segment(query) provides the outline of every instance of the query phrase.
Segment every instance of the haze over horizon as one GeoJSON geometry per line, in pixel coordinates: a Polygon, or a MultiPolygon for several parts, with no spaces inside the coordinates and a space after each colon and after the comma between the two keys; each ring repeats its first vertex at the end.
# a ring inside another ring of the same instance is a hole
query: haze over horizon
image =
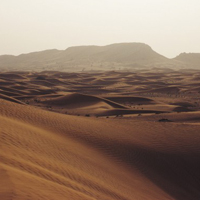
{"type": "Polygon", "coordinates": [[[189,1],[187,0],[183,1],[179,0],[171,1],[161,0],[152,0],[151,3],[146,0],[139,1],[123,0],[104,0],[100,1],[88,0],[83,1],[77,0],[60,1],[48,0],[41,1],[37,0],[33,1],[18,0],[17,2],[12,0],[2,0],[0,10],[0,20],[1,24],[0,39],[0,55],[8,54],[15,55],[49,49],[58,49],[62,50],[72,46],[91,45],[95,45],[102,46],[115,43],[134,42],[139,42],[147,44],[152,47],[155,51],[169,58],[173,58],[183,52],[200,52],[200,29],[198,25],[200,18],[199,8],[200,2],[196,0],[189,1]]]}
{"type": "Polygon", "coordinates": [[[200,200],[200,62],[200,1],[194,0],[92,0],[33,0],[0,0],[0,141],[0,200],[67,200],[200,200]]]}

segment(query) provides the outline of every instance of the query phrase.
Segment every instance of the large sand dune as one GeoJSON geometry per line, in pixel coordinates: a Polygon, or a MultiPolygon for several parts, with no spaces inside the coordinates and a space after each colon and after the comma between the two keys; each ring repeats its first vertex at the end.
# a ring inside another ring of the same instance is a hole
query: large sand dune
{"type": "Polygon", "coordinates": [[[55,200],[59,199],[118,200],[199,200],[200,196],[200,114],[198,85],[200,85],[198,77],[200,72],[196,71],[194,75],[189,71],[175,71],[166,69],[160,70],[155,69],[151,71],[137,71],[133,73],[121,72],[83,73],[43,72],[39,73],[23,72],[0,73],[0,81],[5,84],[0,85],[0,199],[4,200],[49,199],[55,200]]]}
{"type": "Polygon", "coordinates": [[[151,121],[134,119],[122,121],[116,120],[75,117],[50,112],[1,100],[0,104],[1,122],[1,150],[0,157],[1,176],[4,179],[0,194],[2,199],[10,198],[15,199],[98,199],[199,199],[200,195],[199,190],[200,185],[199,180],[200,176],[199,171],[200,163],[199,158],[200,126],[192,124],[185,124],[183,129],[181,124],[174,123],[169,125],[151,121]]]}
{"type": "Polygon", "coordinates": [[[199,110],[199,93],[200,83],[198,78],[199,76],[199,71],[195,71],[195,73],[184,71],[176,71],[165,69],[160,70],[153,69],[155,70],[147,70],[132,72],[113,72],[91,73],[72,73],[50,72],[46,71],[39,73],[22,72],[2,73],[0,75],[0,92],[4,99],[9,97],[16,101],[38,106],[53,111],[77,115],[93,115],[104,116],[128,114],[172,112],[199,110]]]}

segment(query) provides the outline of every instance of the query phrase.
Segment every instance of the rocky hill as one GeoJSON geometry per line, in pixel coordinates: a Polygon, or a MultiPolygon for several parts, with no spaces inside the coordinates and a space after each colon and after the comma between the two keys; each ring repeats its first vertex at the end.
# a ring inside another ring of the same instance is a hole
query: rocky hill
{"type": "Polygon", "coordinates": [[[122,43],[118,44],[114,44],[105,46],[85,46],[71,47],[65,50],[49,50],[38,52],[24,54],[17,56],[6,55],[0,56],[0,69],[7,70],[35,70],[39,71],[46,70],[61,70],[65,71],[94,70],[105,69],[107,70],[128,68],[149,67],[156,67],[160,66],[160,63],[171,63],[170,59],[167,58],[157,53],[149,46],[145,44],[141,43],[122,43]]]}
{"type": "Polygon", "coordinates": [[[180,55],[173,59],[175,60],[183,62],[186,66],[194,68],[196,68],[200,67],[200,53],[181,53],[180,55]]]}

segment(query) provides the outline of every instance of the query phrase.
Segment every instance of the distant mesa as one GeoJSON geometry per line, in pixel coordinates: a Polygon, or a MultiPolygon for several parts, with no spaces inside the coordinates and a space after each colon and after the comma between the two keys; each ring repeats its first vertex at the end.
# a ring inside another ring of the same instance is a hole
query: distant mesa
{"type": "Polygon", "coordinates": [[[181,61],[187,64],[187,65],[200,67],[200,53],[181,53],[180,55],[175,58],[175,60],[181,61]]]}
{"type": "Polygon", "coordinates": [[[154,51],[153,51],[151,47],[145,44],[141,43],[120,43],[118,44],[114,44],[106,46],[89,46],[71,47],[66,50],[64,54],[67,56],[71,56],[72,59],[83,60],[87,59],[94,62],[107,62],[126,63],[132,63],[136,62],[141,63],[145,63],[151,61],[163,61],[168,59],[154,51]]]}
{"type": "Polygon", "coordinates": [[[25,70],[40,71],[49,70],[68,71],[95,70],[108,70],[129,69],[149,67],[160,67],[160,63],[171,63],[171,60],[157,53],[149,46],[145,44],[141,43],[120,43],[118,44],[113,44],[105,46],[80,46],[67,48],[66,50],[49,50],[24,54],[17,56],[6,55],[0,56],[0,69],[5,70],[25,70]]]}
{"type": "Polygon", "coordinates": [[[142,43],[119,43],[105,46],[84,46],[70,47],[65,50],[57,50],[55,49],[42,51],[18,55],[20,56],[4,55],[0,56],[0,70],[9,71],[7,70],[36,71],[75,71],[108,70],[116,70],[150,68],[173,68],[177,67],[182,68],[190,67],[195,67],[199,66],[200,60],[200,54],[188,54],[184,53],[180,55],[173,59],[166,58],[153,50],[149,45],[142,43]]]}

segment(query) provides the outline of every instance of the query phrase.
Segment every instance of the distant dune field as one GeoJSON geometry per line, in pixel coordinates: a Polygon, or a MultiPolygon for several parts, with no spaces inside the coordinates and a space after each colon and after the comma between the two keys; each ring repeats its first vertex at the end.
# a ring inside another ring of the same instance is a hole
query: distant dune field
{"type": "Polygon", "coordinates": [[[16,71],[0,73],[0,200],[25,200],[29,199],[54,200],[60,199],[87,200],[200,200],[200,106],[199,101],[200,71],[181,70],[159,69],[155,68],[150,70],[142,70],[133,72],[119,71],[96,72],[90,73],[69,73],[54,71],[32,72],[16,72],[16,71]]]}

